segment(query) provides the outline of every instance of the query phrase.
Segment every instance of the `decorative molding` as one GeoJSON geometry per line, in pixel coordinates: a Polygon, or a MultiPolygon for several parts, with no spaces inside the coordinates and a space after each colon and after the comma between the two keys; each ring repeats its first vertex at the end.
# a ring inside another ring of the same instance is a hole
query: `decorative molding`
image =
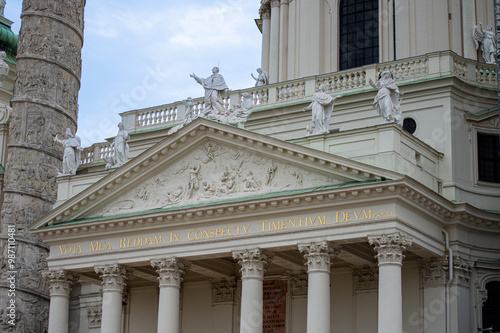
{"type": "Polygon", "coordinates": [[[45,271],[41,273],[43,277],[48,280],[49,289],[49,293],[51,297],[64,297],[69,298],[71,290],[71,286],[77,281],[77,278],[71,273],[65,270],[59,270],[55,271],[45,271]]]}
{"type": "Polygon", "coordinates": [[[445,258],[432,258],[429,260],[419,260],[419,268],[422,287],[426,287],[441,286],[446,284],[448,275],[447,272],[447,267],[444,266],[445,262],[445,258]]]}
{"type": "Polygon", "coordinates": [[[289,274],[286,274],[290,282],[290,288],[291,296],[304,296],[308,294],[308,274],[306,273],[300,273],[296,274],[292,273],[287,273],[289,274]]]}
{"type": "Polygon", "coordinates": [[[306,244],[298,246],[299,250],[303,255],[305,259],[308,273],[315,272],[325,272],[330,273],[331,267],[333,264],[333,259],[341,252],[341,247],[331,242],[323,241],[324,242],[306,244]]]}
{"type": "Polygon", "coordinates": [[[404,258],[403,252],[407,249],[407,247],[411,246],[413,241],[412,239],[399,233],[394,233],[392,234],[383,234],[380,236],[369,236],[368,238],[369,244],[373,246],[375,251],[377,252],[376,258],[378,259],[378,265],[393,264],[402,265],[402,261],[404,258]]]}
{"type": "Polygon", "coordinates": [[[167,258],[155,259],[151,260],[151,265],[157,269],[159,284],[159,288],[166,287],[180,288],[183,280],[182,275],[191,267],[189,262],[179,258],[171,257],[173,258],[167,258]]]}
{"type": "Polygon", "coordinates": [[[232,254],[234,259],[238,261],[238,262],[241,267],[240,271],[242,275],[242,279],[256,279],[263,280],[265,271],[265,266],[272,260],[272,256],[269,252],[261,250],[259,247],[254,249],[239,251],[233,251],[232,254]]]}
{"type": "Polygon", "coordinates": [[[378,281],[379,277],[378,272],[378,267],[364,266],[366,267],[353,268],[352,272],[353,276],[353,284],[355,292],[359,291],[374,290],[378,290],[378,281]]]}
{"type": "Polygon", "coordinates": [[[212,303],[215,304],[230,303],[234,302],[235,291],[236,287],[236,283],[234,277],[229,279],[213,280],[211,281],[212,295],[212,303]]]}
{"type": "MultiPolygon", "coordinates": [[[[453,284],[457,284],[469,288],[471,283],[470,279],[471,277],[472,263],[463,257],[458,255],[453,257],[453,284]]],[[[447,256],[444,261],[444,269],[449,271],[449,257],[447,256]]]]}
{"type": "Polygon", "coordinates": [[[95,266],[95,272],[101,276],[102,282],[102,291],[105,292],[109,291],[114,292],[112,291],[124,293],[127,281],[132,277],[133,270],[131,268],[117,264],[111,265],[95,266]]]}
{"type": "Polygon", "coordinates": [[[87,308],[88,323],[88,327],[91,328],[100,328],[101,326],[102,310],[102,306],[92,306],[87,308]]]}

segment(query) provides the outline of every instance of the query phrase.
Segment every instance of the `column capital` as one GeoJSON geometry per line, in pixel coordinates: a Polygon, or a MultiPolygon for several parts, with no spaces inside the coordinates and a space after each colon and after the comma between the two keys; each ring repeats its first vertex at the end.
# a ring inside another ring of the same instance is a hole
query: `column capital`
{"type": "Polygon", "coordinates": [[[378,259],[378,265],[389,264],[395,264],[402,265],[402,261],[404,257],[403,253],[408,247],[412,245],[413,240],[410,238],[399,233],[394,233],[392,234],[383,234],[379,236],[369,236],[368,238],[369,244],[373,246],[375,251],[377,252],[376,258],[378,259]]]}
{"type": "Polygon", "coordinates": [[[443,285],[446,283],[447,278],[447,274],[446,269],[444,266],[445,262],[445,258],[432,258],[429,260],[420,260],[418,261],[421,278],[422,284],[425,287],[443,285]]]}
{"type": "Polygon", "coordinates": [[[270,4],[271,8],[280,7],[281,3],[281,0],[270,0],[270,4]]]}
{"type": "MultiPolygon", "coordinates": [[[[459,255],[455,255],[452,259],[453,269],[453,276],[454,274],[453,283],[458,284],[468,288],[470,285],[470,281],[471,269],[473,265],[470,261],[463,257],[459,255]]],[[[448,271],[449,269],[449,255],[444,260],[444,269],[448,271]]]]}
{"type": "Polygon", "coordinates": [[[71,273],[65,270],[51,270],[42,272],[42,276],[48,281],[49,287],[49,292],[51,297],[56,296],[65,297],[69,298],[71,290],[71,286],[77,281],[77,277],[76,277],[71,273]]]}
{"type": "Polygon", "coordinates": [[[241,267],[240,271],[242,274],[242,279],[258,279],[263,280],[265,271],[265,266],[272,260],[272,256],[269,252],[261,250],[259,247],[255,249],[250,249],[239,251],[233,251],[232,254],[234,259],[237,260],[241,267]]]}
{"type": "Polygon", "coordinates": [[[114,291],[122,293],[126,285],[126,281],[130,279],[133,271],[131,268],[122,265],[116,264],[112,264],[110,265],[95,266],[95,272],[101,276],[102,282],[102,288],[103,292],[108,291],[114,291]]]}
{"type": "Polygon", "coordinates": [[[157,268],[156,272],[158,273],[159,287],[171,287],[180,288],[182,280],[182,275],[189,269],[191,265],[189,262],[179,258],[171,257],[172,258],[151,259],[151,265],[155,268],[157,268]]]}
{"type": "Polygon", "coordinates": [[[332,242],[325,241],[317,243],[313,242],[309,244],[299,244],[298,246],[299,250],[303,255],[306,261],[306,265],[308,269],[308,273],[315,272],[326,272],[330,273],[330,270],[333,263],[333,259],[339,254],[341,250],[341,246],[335,244],[332,242]]]}

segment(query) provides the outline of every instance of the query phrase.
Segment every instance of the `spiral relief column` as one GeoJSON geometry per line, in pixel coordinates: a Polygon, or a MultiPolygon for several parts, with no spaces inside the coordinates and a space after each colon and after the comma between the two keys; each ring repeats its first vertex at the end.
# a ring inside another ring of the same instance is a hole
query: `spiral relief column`
{"type": "MultiPolygon", "coordinates": [[[[7,246],[8,230],[15,229],[16,249],[15,276],[17,280],[16,300],[18,316],[16,326],[8,328],[10,332],[43,332],[46,327],[46,320],[48,313],[48,291],[40,273],[46,265],[47,247],[28,231],[27,226],[51,210],[57,194],[56,180],[57,169],[61,167],[63,148],[54,143],[54,136],[63,134],[68,127],[75,133],[77,124],[78,100],[81,72],[81,50],[83,43],[83,19],[85,0],[24,0],[21,17],[22,21],[18,45],[17,62],[17,78],[14,86],[13,109],[9,127],[8,152],[4,178],[4,195],[1,212],[2,249],[7,246]]],[[[8,288],[0,284],[0,303],[4,302],[8,288]]]]}

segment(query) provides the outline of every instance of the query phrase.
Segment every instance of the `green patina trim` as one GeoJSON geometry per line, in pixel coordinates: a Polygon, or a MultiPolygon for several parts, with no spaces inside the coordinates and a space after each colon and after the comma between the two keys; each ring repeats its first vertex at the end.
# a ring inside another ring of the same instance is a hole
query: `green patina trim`
{"type": "Polygon", "coordinates": [[[492,260],[479,259],[476,261],[482,263],[495,264],[500,264],[500,260],[492,260]]]}
{"type": "Polygon", "coordinates": [[[4,174],[5,172],[5,170],[1,164],[0,165],[0,174],[4,174]]]}
{"type": "Polygon", "coordinates": [[[327,190],[376,183],[389,182],[393,180],[372,180],[368,181],[356,181],[333,185],[320,186],[311,188],[273,192],[260,195],[254,195],[210,202],[164,208],[154,209],[126,214],[120,214],[116,215],[95,217],[69,221],[47,226],[42,226],[36,229],[50,228],[52,226],[61,226],[103,221],[120,218],[128,218],[142,215],[182,210],[205,207],[230,203],[244,202],[259,199],[266,199],[281,196],[308,193],[327,190]]]}
{"type": "Polygon", "coordinates": [[[468,114],[475,116],[479,116],[489,113],[493,111],[497,111],[498,109],[498,107],[494,107],[489,109],[483,110],[475,113],[469,112],[465,112],[468,114]]]}

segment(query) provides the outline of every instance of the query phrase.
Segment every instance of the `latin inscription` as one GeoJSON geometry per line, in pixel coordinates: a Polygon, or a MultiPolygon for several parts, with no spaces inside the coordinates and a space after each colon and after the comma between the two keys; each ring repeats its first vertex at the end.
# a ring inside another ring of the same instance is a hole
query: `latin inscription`
{"type": "Polygon", "coordinates": [[[209,240],[246,235],[250,233],[268,233],[281,232],[294,229],[305,228],[314,228],[334,223],[336,224],[369,221],[375,219],[388,218],[393,217],[393,211],[381,212],[375,212],[370,209],[362,209],[364,210],[342,211],[337,211],[333,213],[334,222],[327,218],[327,215],[322,215],[292,218],[294,219],[286,218],[270,220],[263,220],[250,224],[246,224],[209,228],[196,228],[181,232],[162,235],[137,237],[128,238],[124,237],[114,241],[90,241],[87,245],[83,244],[66,244],[58,246],[60,255],[64,256],[81,254],[86,253],[99,253],[119,249],[128,249],[158,246],[167,243],[171,243],[209,240]]]}

